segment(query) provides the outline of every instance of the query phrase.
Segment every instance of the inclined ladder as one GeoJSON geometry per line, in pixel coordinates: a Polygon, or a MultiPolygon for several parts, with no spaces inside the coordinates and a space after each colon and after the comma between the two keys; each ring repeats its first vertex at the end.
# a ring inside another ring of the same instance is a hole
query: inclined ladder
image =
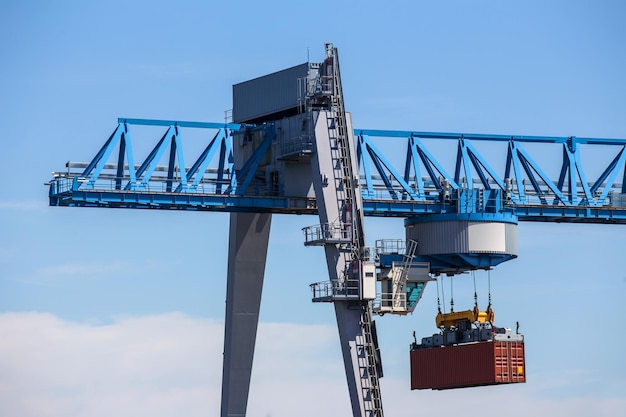
{"type": "Polygon", "coordinates": [[[373,338],[372,329],[372,316],[369,306],[365,306],[361,325],[363,332],[360,345],[357,346],[359,359],[358,358],[361,377],[361,388],[363,391],[363,400],[365,417],[382,417],[383,413],[377,366],[376,349],[373,338]]]}
{"type": "Polygon", "coordinates": [[[351,240],[352,260],[361,259],[361,251],[364,244],[362,220],[362,212],[356,201],[355,191],[357,187],[356,179],[353,166],[346,121],[337,49],[329,42],[326,46],[327,63],[325,76],[330,78],[329,83],[332,89],[331,94],[331,114],[334,113],[329,122],[329,131],[331,142],[335,143],[332,154],[334,170],[335,185],[337,192],[337,200],[340,205],[339,210],[342,214],[341,223],[351,240]]]}
{"type": "MultiPolygon", "coordinates": [[[[358,183],[354,171],[344,106],[338,55],[337,50],[331,43],[326,43],[326,76],[330,78],[331,90],[331,108],[334,114],[329,123],[329,133],[331,141],[336,142],[332,154],[335,183],[339,212],[342,213],[341,223],[350,239],[352,260],[362,260],[364,243],[362,212],[360,200],[356,195],[358,183]]],[[[363,313],[361,323],[362,333],[361,337],[357,338],[358,360],[365,417],[383,417],[382,405],[377,367],[376,355],[372,332],[372,320],[370,302],[362,300],[363,313]]],[[[346,265],[346,270],[350,269],[350,265],[346,265]]]]}
{"type": "Polygon", "coordinates": [[[408,294],[406,294],[406,283],[415,254],[417,247],[417,241],[410,239],[408,239],[407,244],[400,271],[400,275],[396,283],[394,283],[393,306],[394,309],[398,308],[405,311],[408,309],[408,294]]]}

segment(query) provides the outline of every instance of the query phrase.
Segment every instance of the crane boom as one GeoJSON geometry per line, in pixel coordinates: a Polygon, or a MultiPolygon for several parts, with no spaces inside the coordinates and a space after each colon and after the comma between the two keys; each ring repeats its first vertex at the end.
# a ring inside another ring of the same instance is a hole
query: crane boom
{"type": "MultiPolygon", "coordinates": [[[[511,212],[521,221],[625,224],[626,220],[626,179],[624,174],[626,139],[521,136],[511,135],[479,135],[409,131],[379,131],[355,129],[359,167],[359,187],[365,216],[405,218],[425,214],[485,210],[488,205],[511,212]],[[442,143],[456,144],[457,152],[435,153],[435,147],[442,143]],[[603,152],[608,163],[592,159],[596,150],[603,152]],[[479,145],[493,145],[485,156],[477,151],[479,145]],[[401,146],[407,150],[402,158],[393,158],[401,146]],[[540,156],[552,152],[550,159],[539,160],[532,151],[540,156]],[[505,152],[495,148],[496,143],[504,145],[505,152]],[[547,174],[561,171],[556,179],[547,174]],[[592,164],[580,162],[591,160],[592,164]]],[[[91,162],[68,162],[65,169],[54,173],[49,185],[50,206],[142,208],[199,211],[264,212],[295,214],[317,214],[318,203],[314,194],[297,194],[285,186],[272,193],[267,182],[251,190],[242,186],[246,176],[251,173],[249,160],[239,169],[235,170],[232,163],[232,144],[240,125],[232,124],[119,118],[116,129],[91,162]],[[141,164],[134,165],[135,153],[130,137],[134,130],[141,132],[145,126],[161,126],[171,137],[180,140],[175,152],[183,153],[186,132],[199,129],[206,135],[208,144],[191,167],[181,167],[161,140],[141,164]],[[167,190],[168,180],[176,185],[167,190]],[[180,176],[182,172],[186,173],[185,184],[180,176]]],[[[265,153],[253,156],[261,160],[265,153]]]]}

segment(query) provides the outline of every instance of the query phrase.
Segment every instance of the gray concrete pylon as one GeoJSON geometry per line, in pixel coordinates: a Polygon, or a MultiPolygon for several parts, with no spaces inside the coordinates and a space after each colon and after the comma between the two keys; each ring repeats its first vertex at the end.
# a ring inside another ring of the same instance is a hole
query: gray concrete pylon
{"type": "Polygon", "coordinates": [[[271,214],[249,213],[231,213],[228,264],[223,367],[221,417],[244,417],[246,413],[261,299],[271,221],[271,214]]]}

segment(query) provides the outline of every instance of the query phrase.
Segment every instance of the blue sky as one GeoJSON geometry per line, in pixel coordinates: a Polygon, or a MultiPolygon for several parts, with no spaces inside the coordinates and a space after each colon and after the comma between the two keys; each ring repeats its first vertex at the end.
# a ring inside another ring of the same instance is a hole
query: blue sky
{"type": "MultiPolygon", "coordinates": [[[[626,138],[625,7],[620,1],[532,1],[360,2],[358,7],[348,2],[221,2],[9,1],[0,5],[0,119],[3,129],[0,169],[5,179],[0,205],[0,410],[1,416],[218,415],[227,249],[227,214],[49,208],[44,184],[67,161],[89,161],[113,130],[118,117],[219,121],[231,106],[231,84],[307,61],[307,46],[313,62],[322,58],[324,42],[331,41],[339,48],[346,106],[358,128],[626,138]]],[[[436,287],[430,286],[411,317],[382,317],[378,322],[385,372],[382,387],[387,416],[458,413],[459,403],[495,416],[505,409],[513,415],[615,416],[626,407],[626,362],[623,356],[626,282],[624,226],[521,223],[519,227],[519,258],[498,267],[491,276],[496,322],[509,327],[519,320],[527,341],[527,385],[438,392],[409,391],[408,348],[414,330],[421,336],[435,332],[436,287]]],[[[248,416],[333,415],[349,415],[349,404],[331,305],[310,303],[309,283],[326,279],[323,251],[303,246],[300,228],[317,223],[314,217],[275,216],[273,220],[248,416]]],[[[367,241],[403,237],[402,220],[366,220],[367,241]]],[[[455,279],[455,305],[471,307],[473,291],[471,278],[455,279]]],[[[486,274],[476,274],[482,302],[486,300],[486,274]]]]}

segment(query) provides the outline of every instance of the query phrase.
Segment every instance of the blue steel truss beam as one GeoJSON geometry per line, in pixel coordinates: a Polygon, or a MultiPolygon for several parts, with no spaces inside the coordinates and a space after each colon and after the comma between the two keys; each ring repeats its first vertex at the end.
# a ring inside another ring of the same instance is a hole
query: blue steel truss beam
{"type": "MultiPolygon", "coordinates": [[[[385,159],[381,157],[382,153],[378,150],[374,144],[363,140],[363,142],[373,163],[386,186],[390,196],[394,199],[398,199],[398,192],[394,188],[392,184],[391,178],[395,179],[401,188],[401,194],[403,200],[410,196],[412,200],[417,200],[419,198],[405,180],[406,175],[402,178],[392,165],[388,163],[385,159]],[[389,173],[390,178],[386,175],[389,173]]],[[[364,169],[369,172],[368,168],[364,169]]]]}
{"type": "Polygon", "coordinates": [[[275,137],[274,127],[270,125],[266,131],[265,136],[258,147],[244,165],[237,173],[237,177],[242,178],[242,180],[238,187],[227,190],[227,192],[231,190],[238,195],[245,195],[250,184],[261,162],[275,137]]]}
{"type": "MultiPolygon", "coordinates": [[[[104,161],[108,160],[108,159],[116,145],[122,140],[122,137],[127,128],[126,124],[120,123],[91,162],[85,169],[80,177],[86,178],[90,178],[94,181],[98,177],[104,166],[104,161]]],[[[124,154],[127,149],[125,145],[122,145],[118,161],[124,159],[124,154]]],[[[93,188],[93,181],[84,187],[89,187],[93,188]]],[[[131,151],[129,147],[127,151],[131,151]]]]}
{"type": "MultiPolygon", "coordinates": [[[[442,190],[443,186],[438,177],[448,179],[450,187],[454,190],[460,189],[458,185],[440,164],[424,146],[417,136],[410,135],[409,138],[408,149],[405,168],[405,179],[407,182],[410,174],[410,166],[413,166],[416,179],[419,175],[420,178],[415,180],[418,182],[419,195],[423,196],[425,191],[423,187],[424,185],[420,174],[419,163],[420,159],[429,175],[430,180],[437,190],[442,190]],[[419,155],[419,160],[416,156],[419,155]]],[[[360,136],[366,138],[367,136],[361,132],[360,136]]]]}
{"type": "MultiPolygon", "coordinates": [[[[141,178],[140,184],[138,184],[143,190],[147,187],[157,166],[157,164],[161,159],[166,148],[167,148],[168,140],[173,144],[175,135],[177,135],[173,126],[169,126],[167,130],[153,149],[137,171],[137,179],[141,178]]],[[[170,171],[175,167],[172,164],[172,157],[169,158],[170,164],[168,167],[168,179],[170,175],[170,171]]],[[[133,189],[136,185],[129,182],[128,188],[133,189]]],[[[175,148],[170,145],[170,152],[175,148]]]]}
{"type": "MultiPolygon", "coordinates": [[[[605,181],[610,184],[614,182],[617,176],[618,172],[617,167],[625,165],[626,157],[626,146],[624,146],[619,153],[607,167],[590,189],[590,193],[595,193],[602,185],[605,181]]],[[[621,193],[626,193],[626,171],[625,169],[622,185],[621,193]]],[[[601,201],[605,199],[610,189],[609,187],[605,187],[600,197],[601,201]]]]}
{"type": "MultiPolygon", "coordinates": [[[[361,188],[366,216],[407,217],[425,214],[494,210],[513,212],[522,221],[582,222],[593,223],[626,223],[626,139],[468,134],[406,131],[360,130],[356,129],[361,188]],[[554,182],[547,174],[547,166],[538,164],[525,148],[526,144],[556,144],[562,146],[558,177],[554,182]],[[606,167],[593,166],[603,172],[591,183],[581,163],[581,153],[590,146],[607,146],[614,155],[606,167]],[[476,144],[498,142],[508,145],[502,175],[494,167],[499,159],[487,152],[489,159],[479,152],[476,144]],[[447,152],[444,158],[436,158],[428,146],[438,141],[456,141],[457,152],[453,160],[447,152]],[[390,144],[396,153],[403,141],[406,152],[402,165],[392,164],[391,151],[384,147],[390,144]],[[446,166],[454,165],[454,177],[448,174],[446,166]]],[[[50,205],[62,206],[111,207],[316,214],[316,199],[284,195],[266,196],[249,186],[276,137],[272,125],[248,126],[233,124],[120,118],[116,128],[90,163],[72,165],[84,167],[82,172],[58,173],[50,183],[50,205]],[[233,168],[232,141],[234,133],[242,134],[244,128],[250,130],[262,130],[265,136],[251,156],[236,173],[233,168]],[[142,164],[136,167],[131,130],[133,126],[160,126],[165,131],[142,164]],[[207,132],[207,145],[188,169],[184,162],[185,129],[200,129],[207,132]]]]}

